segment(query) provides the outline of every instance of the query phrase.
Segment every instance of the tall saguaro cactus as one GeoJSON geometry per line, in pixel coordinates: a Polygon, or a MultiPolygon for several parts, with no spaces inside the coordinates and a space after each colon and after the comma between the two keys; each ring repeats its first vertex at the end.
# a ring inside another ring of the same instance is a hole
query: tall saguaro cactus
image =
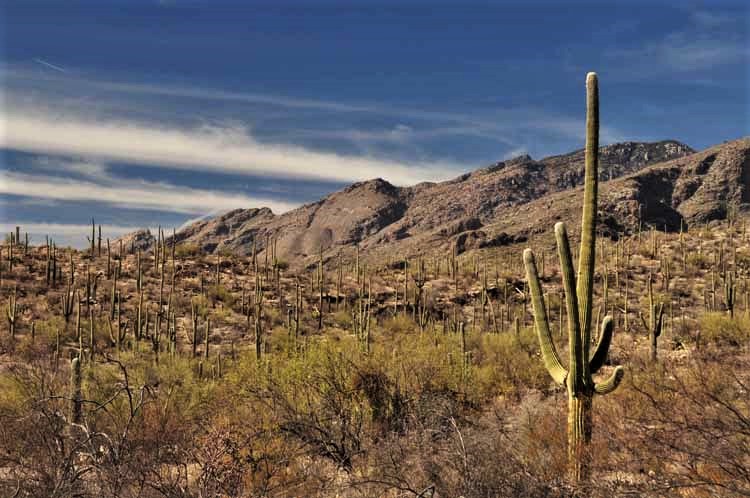
{"type": "Polygon", "coordinates": [[[593,357],[590,353],[595,257],[598,174],[598,135],[599,127],[598,104],[598,82],[596,73],[589,73],[586,80],[587,100],[584,201],[578,275],[575,275],[566,228],[562,222],[555,224],[555,232],[566,299],[569,335],[569,363],[567,371],[563,366],[553,343],[542,290],[533,252],[529,248],[524,251],[523,257],[532,298],[534,317],[544,364],[554,380],[567,388],[569,405],[568,414],[568,455],[571,478],[575,483],[588,478],[588,467],[585,457],[586,449],[591,440],[592,424],[591,412],[593,396],[597,394],[607,394],[616,389],[622,378],[624,371],[619,365],[610,377],[602,382],[595,382],[592,377],[604,364],[610,344],[613,330],[613,321],[610,315],[603,319],[601,332],[593,357]]]}

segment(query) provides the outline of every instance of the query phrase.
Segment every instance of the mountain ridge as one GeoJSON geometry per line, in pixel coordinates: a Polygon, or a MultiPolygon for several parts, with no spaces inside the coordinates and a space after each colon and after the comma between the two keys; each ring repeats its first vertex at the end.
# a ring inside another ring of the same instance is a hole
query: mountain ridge
{"type": "MultiPolygon", "coordinates": [[[[189,225],[176,234],[176,242],[194,244],[206,252],[229,251],[243,255],[251,254],[254,240],[259,253],[264,250],[267,240],[275,238],[277,255],[282,259],[308,264],[317,259],[321,247],[326,259],[341,250],[352,251],[356,243],[364,255],[403,255],[441,249],[454,244],[461,251],[516,243],[543,231],[541,224],[564,219],[577,223],[568,206],[579,206],[575,199],[583,180],[583,148],[572,152],[534,160],[530,155],[523,155],[489,165],[442,182],[427,182],[405,187],[395,186],[381,178],[358,182],[279,216],[267,208],[239,209],[189,225]]],[[[599,157],[602,188],[601,227],[610,237],[635,229],[639,210],[645,224],[666,225],[669,230],[687,223],[708,221],[726,216],[727,206],[746,204],[750,199],[750,139],[746,137],[697,151],[675,140],[652,142],[623,142],[601,147],[599,157]],[[728,196],[728,204],[721,208],[721,196],[728,196]]]]}

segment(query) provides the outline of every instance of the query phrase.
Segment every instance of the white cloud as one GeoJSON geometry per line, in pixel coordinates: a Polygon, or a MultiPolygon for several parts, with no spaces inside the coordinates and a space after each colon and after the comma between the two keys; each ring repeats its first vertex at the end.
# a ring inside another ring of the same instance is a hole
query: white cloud
{"type": "Polygon", "coordinates": [[[269,207],[276,213],[286,212],[298,205],[265,198],[256,198],[228,192],[192,188],[163,183],[120,179],[108,185],[85,180],[57,177],[6,172],[0,172],[0,193],[4,194],[32,196],[36,198],[69,201],[91,201],[105,203],[118,207],[134,209],[149,209],[194,215],[220,212],[238,208],[269,207]]]}
{"type": "MultiPolygon", "coordinates": [[[[294,120],[294,113],[305,111],[319,111],[323,114],[359,114],[389,117],[394,124],[378,129],[365,129],[343,125],[336,129],[304,129],[295,119],[285,131],[275,133],[283,140],[292,141],[301,137],[340,139],[356,143],[384,143],[406,145],[413,141],[438,137],[472,136],[495,141],[505,146],[517,147],[546,135],[579,140],[585,135],[583,119],[558,114],[541,107],[503,108],[488,106],[480,111],[462,112],[437,109],[423,109],[389,103],[341,102],[245,92],[235,92],[212,88],[203,88],[169,84],[155,84],[140,82],[116,82],[99,79],[95,76],[84,76],[79,70],[76,76],[56,74],[41,74],[23,66],[15,65],[3,71],[7,80],[16,88],[38,87],[37,95],[55,94],[53,112],[60,115],[61,102],[79,104],[85,99],[89,113],[92,107],[121,114],[138,110],[139,115],[144,112],[138,99],[149,97],[166,97],[253,105],[247,119],[253,119],[268,115],[269,111],[256,106],[276,108],[270,115],[277,117],[282,114],[294,120]],[[90,102],[79,94],[98,95],[96,102],[90,102]],[[575,123],[575,127],[560,127],[560,121],[575,123]],[[124,106],[113,104],[124,99],[128,103],[124,106]],[[69,95],[63,101],[59,95],[69,95]],[[108,95],[108,100],[102,100],[102,95],[108,95]]],[[[442,166],[452,170],[452,176],[472,168],[476,164],[464,165],[443,162],[442,166]]],[[[609,141],[606,137],[622,137],[619,132],[606,125],[602,127],[602,140],[609,141]]],[[[411,169],[425,167],[424,163],[411,163],[404,161],[382,161],[407,166],[411,169]]],[[[160,106],[145,108],[147,114],[166,112],[160,106]]],[[[228,126],[227,129],[238,129],[252,139],[252,134],[240,126],[228,126]]],[[[9,91],[14,102],[28,100],[9,91]]],[[[435,174],[429,178],[424,175],[411,175],[436,181],[440,177],[435,174]]],[[[431,168],[438,168],[442,164],[438,161],[430,163],[431,168]]],[[[347,119],[340,117],[335,123],[346,123],[347,119]]],[[[74,109],[73,115],[81,116],[81,112],[74,109]]],[[[359,177],[345,180],[360,180],[365,178],[359,177]]]]}
{"type": "Polygon", "coordinates": [[[750,57],[750,46],[738,23],[738,18],[725,13],[698,11],[690,13],[686,23],[681,28],[667,32],[660,38],[651,40],[635,46],[607,50],[603,53],[614,63],[615,72],[621,80],[639,80],[655,78],[662,74],[687,73],[704,73],[710,78],[708,70],[726,65],[743,63],[750,57]]]}
{"type": "Polygon", "coordinates": [[[31,164],[37,169],[54,173],[58,173],[62,170],[74,173],[90,179],[109,182],[115,179],[108,173],[106,164],[72,160],[57,157],[41,156],[37,156],[31,159],[31,164]]]}
{"type": "Polygon", "coordinates": [[[720,13],[722,12],[712,12],[700,10],[691,13],[691,17],[693,21],[697,26],[711,28],[731,24],[737,21],[737,16],[729,14],[728,12],[720,13]]]}
{"type": "Polygon", "coordinates": [[[411,184],[426,180],[448,179],[464,168],[460,165],[449,163],[408,163],[392,160],[315,151],[292,145],[259,143],[245,129],[236,126],[228,127],[204,126],[196,128],[169,127],[131,121],[104,119],[51,109],[26,106],[14,107],[7,109],[4,118],[5,135],[0,136],[0,147],[39,153],[81,156],[98,161],[112,160],[136,163],[148,166],[302,179],[319,179],[337,181],[355,181],[381,177],[397,184],[411,184]]]}

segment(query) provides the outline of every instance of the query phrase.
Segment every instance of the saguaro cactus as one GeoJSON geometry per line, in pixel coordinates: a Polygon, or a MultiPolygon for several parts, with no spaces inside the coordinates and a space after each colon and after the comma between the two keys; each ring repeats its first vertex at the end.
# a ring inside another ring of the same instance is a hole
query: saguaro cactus
{"type": "Polygon", "coordinates": [[[648,331],[651,350],[651,360],[655,362],[657,360],[658,344],[658,339],[661,334],[663,325],[664,307],[664,303],[657,303],[654,298],[653,287],[653,279],[651,273],[649,273],[647,285],[648,291],[649,321],[647,324],[641,314],[641,316],[644,326],[648,331]]]}
{"type": "Polygon", "coordinates": [[[574,276],[574,269],[565,225],[559,222],[554,226],[565,292],[569,334],[569,363],[567,371],[562,365],[552,339],[542,290],[533,252],[529,248],[524,251],[523,257],[532,300],[535,322],[544,363],[552,378],[559,384],[566,386],[568,394],[568,455],[571,478],[575,483],[587,478],[588,465],[584,458],[586,449],[591,439],[592,426],[591,409],[594,394],[607,394],[616,389],[622,378],[624,371],[619,365],[609,378],[601,382],[595,382],[592,376],[604,365],[613,332],[613,321],[611,315],[603,318],[601,333],[594,354],[590,357],[591,327],[593,304],[593,283],[595,264],[595,230],[597,209],[598,157],[598,81],[595,73],[589,73],[586,80],[587,100],[584,201],[578,275],[574,276]]]}
{"type": "Polygon", "coordinates": [[[725,300],[727,311],[731,318],[735,317],[734,316],[734,310],[736,302],[736,287],[734,275],[734,271],[729,271],[726,275],[724,283],[724,292],[725,300]]]}
{"type": "Polygon", "coordinates": [[[71,374],[70,387],[71,391],[70,395],[71,409],[71,414],[70,421],[75,424],[80,424],[82,421],[82,381],[80,359],[79,357],[74,357],[71,362],[71,374]]]}
{"type": "Polygon", "coordinates": [[[7,320],[9,325],[9,331],[11,338],[15,338],[15,334],[17,319],[17,288],[14,288],[13,293],[9,296],[7,308],[6,313],[7,320]]]}
{"type": "Polygon", "coordinates": [[[256,359],[260,361],[262,349],[262,323],[263,301],[264,298],[262,282],[260,274],[256,274],[255,292],[253,301],[254,311],[254,328],[256,352],[256,359]]]}

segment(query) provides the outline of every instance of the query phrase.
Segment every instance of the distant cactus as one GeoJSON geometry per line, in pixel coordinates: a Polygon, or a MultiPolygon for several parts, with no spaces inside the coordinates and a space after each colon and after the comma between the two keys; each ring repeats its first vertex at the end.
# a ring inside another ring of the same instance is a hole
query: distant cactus
{"type": "MultiPolygon", "coordinates": [[[[127,325],[123,325],[121,309],[121,297],[118,291],[113,299],[114,307],[114,318],[116,329],[114,328],[112,322],[114,320],[109,317],[107,319],[108,329],[112,344],[116,346],[118,351],[123,350],[124,342],[127,332],[127,325]]],[[[157,340],[158,342],[158,334],[156,334],[157,340]]]]}
{"type": "Polygon", "coordinates": [[[144,326],[144,322],[143,291],[139,292],[134,328],[134,335],[136,341],[141,340],[144,334],[143,332],[144,326]]]}
{"type": "Polygon", "coordinates": [[[71,277],[68,282],[66,289],[61,298],[62,310],[66,325],[69,323],[71,317],[73,312],[73,307],[75,295],[74,290],[74,278],[71,274],[71,277]]]}
{"type": "Polygon", "coordinates": [[[649,340],[651,348],[651,361],[657,361],[658,339],[661,335],[663,324],[664,304],[655,302],[653,291],[653,279],[651,273],[649,273],[647,284],[648,291],[649,321],[647,324],[642,316],[640,317],[649,335],[649,340]]]}
{"type": "Polygon", "coordinates": [[[198,320],[199,318],[196,305],[195,300],[191,300],[191,312],[192,334],[192,358],[197,356],[198,328],[198,320]]]}
{"type": "Polygon", "coordinates": [[[341,299],[342,291],[343,270],[342,265],[342,256],[339,251],[338,260],[337,276],[336,293],[336,311],[340,310],[339,309],[341,299]]]}
{"type": "Polygon", "coordinates": [[[562,365],[553,343],[535,258],[531,249],[526,249],[523,255],[532,301],[535,322],[544,363],[554,381],[567,387],[569,408],[568,413],[568,454],[571,477],[575,483],[588,478],[588,465],[585,458],[586,449],[591,440],[592,424],[591,412],[593,395],[606,394],[615,390],[621,381],[624,371],[619,365],[610,377],[602,382],[596,383],[591,376],[604,365],[613,332],[613,321],[610,315],[603,319],[601,333],[594,354],[590,357],[591,326],[593,307],[593,286],[595,259],[595,241],[598,164],[598,86],[596,73],[589,73],[586,80],[587,104],[584,199],[578,276],[575,275],[567,234],[564,223],[556,223],[555,230],[567,305],[569,336],[569,363],[567,371],[562,365]]]}
{"type": "Polygon", "coordinates": [[[93,307],[89,307],[89,359],[91,364],[93,364],[95,355],[95,327],[94,322],[93,307]]]}
{"type": "Polygon", "coordinates": [[[358,298],[357,306],[353,311],[353,321],[352,319],[353,332],[359,343],[363,352],[369,353],[370,349],[371,331],[370,327],[372,302],[372,282],[371,278],[367,278],[367,300],[362,299],[364,295],[365,281],[366,276],[363,275],[358,298]]]}
{"type": "Polygon", "coordinates": [[[302,307],[302,291],[300,283],[299,277],[296,277],[295,282],[295,302],[293,318],[294,326],[293,333],[295,340],[299,337],[300,327],[300,311],[302,307]]]}
{"type": "Polygon", "coordinates": [[[321,244],[319,247],[318,283],[319,297],[318,312],[318,330],[322,330],[323,324],[323,297],[325,281],[324,271],[323,256],[323,249],[321,244]]]}
{"type": "Polygon", "coordinates": [[[48,240],[46,247],[46,264],[45,281],[47,286],[53,285],[54,286],[56,278],[56,248],[54,248],[53,243],[48,240]]]}
{"type": "Polygon", "coordinates": [[[253,301],[254,311],[254,329],[256,352],[256,359],[260,360],[261,356],[262,342],[262,315],[263,307],[262,309],[264,295],[263,294],[263,288],[260,274],[256,273],[255,293],[253,301]]]}
{"type": "Polygon", "coordinates": [[[143,276],[141,258],[141,253],[139,248],[136,255],[136,291],[141,294],[143,287],[143,276]]]}
{"type": "Polygon", "coordinates": [[[416,270],[412,278],[413,278],[416,289],[415,304],[413,308],[413,316],[419,327],[421,332],[423,332],[427,321],[427,313],[423,295],[423,289],[428,279],[424,261],[421,255],[417,258],[416,270]]]}
{"type": "Polygon", "coordinates": [[[70,396],[71,406],[71,414],[70,419],[73,424],[80,424],[82,421],[83,410],[82,409],[82,382],[80,358],[77,357],[72,359],[71,364],[71,373],[70,386],[71,392],[70,396]]]}
{"type": "Polygon", "coordinates": [[[17,318],[17,288],[14,288],[13,293],[9,296],[7,308],[6,313],[9,326],[9,331],[11,338],[15,337],[16,324],[17,318]]]}
{"type": "Polygon", "coordinates": [[[209,356],[209,345],[211,328],[210,323],[210,318],[209,316],[206,320],[205,334],[204,341],[204,359],[208,360],[209,356]]]}
{"type": "Polygon", "coordinates": [[[736,286],[734,276],[734,272],[729,271],[725,278],[724,285],[724,289],[725,303],[729,314],[732,319],[734,316],[734,311],[736,300],[736,286]]]}
{"type": "Polygon", "coordinates": [[[96,232],[95,223],[95,221],[92,217],[91,236],[92,237],[87,237],[87,241],[88,239],[90,243],[90,254],[92,260],[95,256],[95,252],[96,240],[95,236],[96,232]]]}
{"type": "Polygon", "coordinates": [[[13,234],[11,231],[10,237],[10,241],[8,244],[8,267],[9,271],[13,272],[13,265],[14,259],[13,252],[14,242],[13,238],[13,234]]]}

